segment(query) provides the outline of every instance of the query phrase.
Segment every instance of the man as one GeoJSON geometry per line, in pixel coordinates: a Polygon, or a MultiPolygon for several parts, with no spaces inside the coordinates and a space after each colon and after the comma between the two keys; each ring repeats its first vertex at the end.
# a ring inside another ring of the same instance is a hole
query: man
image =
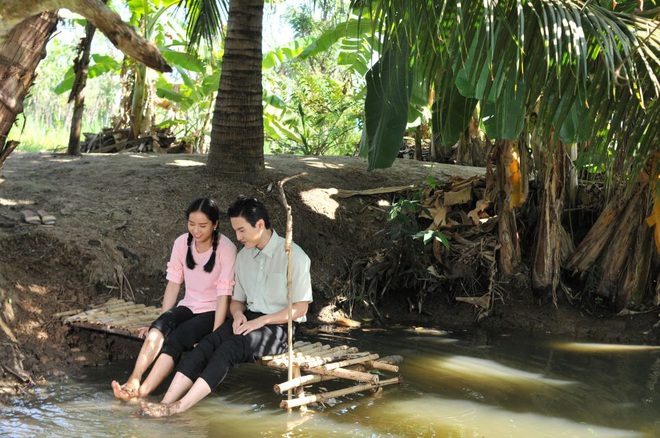
{"type": "MultiPolygon", "coordinates": [[[[283,354],[287,349],[288,294],[287,279],[288,256],[285,250],[285,241],[271,228],[267,210],[262,203],[253,198],[239,198],[227,211],[237,238],[244,246],[236,258],[234,295],[230,304],[230,318],[219,328],[204,338],[182,363],[161,403],[142,403],[142,413],[157,417],[167,416],[185,411],[209,394],[224,378],[229,370],[238,363],[251,362],[264,355],[283,354]]],[[[292,319],[296,322],[304,321],[312,295],[310,272],[310,259],[299,246],[292,244],[292,319]]]]}

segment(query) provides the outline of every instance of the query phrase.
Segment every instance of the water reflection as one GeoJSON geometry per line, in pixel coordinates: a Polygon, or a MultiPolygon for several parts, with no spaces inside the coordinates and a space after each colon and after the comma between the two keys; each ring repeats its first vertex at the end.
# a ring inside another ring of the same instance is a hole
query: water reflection
{"type": "MultiPolygon", "coordinates": [[[[347,332],[309,340],[353,345],[364,351],[401,355],[405,358],[401,368],[403,384],[386,387],[380,396],[362,393],[331,400],[302,414],[297,411],[288,413],[278,407],[281,397],[272,391],[273,384],[286,381],[286,372],[253,365],[242,365],[232,372],[220,388],[194,408],[181,415],[164,419],[145,418],[137,413],[137,406],[116,401],[109,386],[110,380],[127,377],[132,364],[128,362],[87,370],[79,379],[38,388],[32,397],[0,409],[0,434],[15,437],[221,437],[225,436],[300,437],[352,436],[365,437],[645,437],[660,436],[657,384],[660,374],[660,352],[655,349],[615,346],[599,347],[561,342],[555,339],[534,339],[511,336],[490,337],[483,334],[453,334],[438,330],[347,332]]],[[[162,396],[162,387],[152,400],[162,396]]]]}

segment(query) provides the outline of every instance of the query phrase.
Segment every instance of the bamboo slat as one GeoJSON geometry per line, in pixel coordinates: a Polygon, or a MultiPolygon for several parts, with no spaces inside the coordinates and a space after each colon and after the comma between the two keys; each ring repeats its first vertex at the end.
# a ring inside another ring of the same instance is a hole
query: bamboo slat
{"type": "Polygon", "coordinates": [[[160,309],[153,306],[146,306],[143,304],[136,304],[131,301],[126,301],[115,299],[111,299],[105,303],[98,305],[86,310],[78,311],[70,311],[62,312],[56,315],[66,324],[71,326],[125,336],[137,339],[139,339],[137,335],[141,327],[149,326],[160,314],[160,309]]]}

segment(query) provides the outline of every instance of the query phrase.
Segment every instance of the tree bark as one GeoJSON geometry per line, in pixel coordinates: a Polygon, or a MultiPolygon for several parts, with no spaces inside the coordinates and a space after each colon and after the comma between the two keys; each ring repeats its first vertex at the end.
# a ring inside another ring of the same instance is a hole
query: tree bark
{"type": "Polygon", "coordinates": [[[496,180],[496,199],[495,203],[498,217],[498,237],[501,247],[499,251],[499,264],[501,272],[505,275],[513,275],[521,260],[521,252],[514,208],[520,205],[525,195],[521,193],[520,176],[515,174],[517,168],[517,161],[514,156],[515,142],[508,140],[497,139],[492,154],[496,162],[496,170],[495,174],[496,180]]]}
{"type": "Polygon", "coordinates": [[[263,147],[264,143],[261,70],[262,66],[262,27],[264,0],[231,0],[230,3],[224,54],[222,62],[222,73],[213,116],[210,150],[207,165],[212,172],[225,174],[239,179],[251,179],[262,172],[264,168],[264,158],[263,147]]]}
{"type": "Polygon", "coordinates": [[[540,196],[538,226],[537,224],[532,275],[532,286],[534,297],[541,302],[545,302],[551,299],[554,306],[558,305],[556,292],[560,281],[560,273],[563,235],[562,222],[563,209],[565,194],[565,184],[568,166],[564,145],[560,141],[556,141],[554,147],[543,149],[547,151],[552,151],[552,155],[543,160],[546,164],[540,173],[542,177],[542,186],[540,196]]]}
{"type": "MultiPolygon", "coordinates": [[[[643,256],[644,249],[641,254],[633,254],[636,245],[636,241],[641,227],[648,229],[643,221],[646,210],[646,197],[644,193],[648,183],[639,187],[637,196],[631,197],[614,226],[615,230],[607,246],[607,250],[602,252],[601,263],[603,275],[596,289],[598,295],[612,300],[617,308],[623,308],[627,303],[627,299],[633,295],[633,290],[622,290],[625,278],[626,266],[634,261],[638,257],[643,256]]],[[[653,242],[649,239],[645,242],[646,246],[653,242]]],[[[634,269],[643,267],[637,265],[634,269]]]]}
{"type": "Polygon", "coordinates": [[[74,66],[75,78],[69,98],[69,102],[73,101],[74,105],[70,134],[67,151],[68,155],[80,155],[80,141],[82,121],[84,112],[85,89],[87,80],[89,67],[91,46],[94,35],[96,29],[94,25],[88,22],[85,28],[85,37],[80,41],[78,57],[74,61],[74,66]]]}
{"type": "Polygon", "coordinates": [[[113,11],[100,1],[96,0],[3,0],[0,5],[0,43],[11,29],[25,19],[29,17],[44,11],[66,8],[83,16],[108,37],[108,38],[119,50],[156,70],[166,72],[172,71],[171,67],[166,62],[155,45],[138,35],[133,28],[121,20],[120,16],[113,11]]]}
{"type": "Polygon", "coordinates": [[[0,167],[9,154],[16,146],[16,142],[7,142],[7,137],[17,115],[23,111],[23,101],[35,78],[35,71],[39,63],[45,56],[45,50],[47,43],[57,24],[57,13],[53,11],[47,11],[26,20],[14,28],[7,36],[6,40],[0,47],[0,154],[3,158],[0,167]]]}

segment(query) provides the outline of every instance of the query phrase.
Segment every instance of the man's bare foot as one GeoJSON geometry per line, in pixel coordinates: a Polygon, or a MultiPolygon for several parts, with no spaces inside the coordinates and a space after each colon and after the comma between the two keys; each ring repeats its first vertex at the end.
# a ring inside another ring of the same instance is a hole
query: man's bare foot
{"type": "Polygon", "coordinates": [[[137,388],[133,388],[128,384],[121,385],[116,381],[112,381],[111,385],[113,390],[113,392],[115,397],[125,401],[134,401],[138,399],[137,388]]]}
{"type": "Polygon", "coordinates": [[[141,405],[142,413],[149,416],[158,418],[163,417],[169,416],[175,414],[179,412],[180,402],[175,402],[171,404],[156,403],[142,402],[141,405]]]}

